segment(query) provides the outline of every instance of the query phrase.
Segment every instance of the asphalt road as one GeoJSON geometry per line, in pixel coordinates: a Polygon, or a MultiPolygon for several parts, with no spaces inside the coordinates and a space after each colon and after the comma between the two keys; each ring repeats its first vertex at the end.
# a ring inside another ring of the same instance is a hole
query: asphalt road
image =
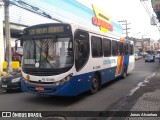
{"type": "Polygon", "coordinates": [[[156,69],[158,65],[158,61],[154,62],[149,62],[145,63],[144,60],[137,60],[135,66],[136,64],[134,71],[133,71],[129,74],[128,75],[126,79],[117,79],[103,86],[101,90],[97,93],[93,95],[89,95],[88,93],[85,93],[76,97],[56,97],[40,96],[38,95],[21,92],[13,91],[15,92],[0,92],[0,111],[97,111],[112,110],[116,110],[121,106],[121,102],[127,97],[133,95],[134,93],[138,88],[138,84],[142,82],[148,78],[148,76],[152,76],[156,69]]]}

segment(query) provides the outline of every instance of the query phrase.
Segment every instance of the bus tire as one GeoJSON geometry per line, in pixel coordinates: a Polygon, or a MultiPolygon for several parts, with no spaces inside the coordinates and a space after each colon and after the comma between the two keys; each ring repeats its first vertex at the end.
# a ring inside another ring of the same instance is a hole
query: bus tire
{"type": "Polygon", "coordinates": [[[90,93],[93,94],[94,94],[99,90],[100,86],[100,80],[97,74],[94,74],[91,84],[90,93]]]}
{"type": "Polygon", "coordinates": [[[123,68],[122,77],[122,79],[125,79],[127,76],[127,69],[125,65],[123,68]]]}

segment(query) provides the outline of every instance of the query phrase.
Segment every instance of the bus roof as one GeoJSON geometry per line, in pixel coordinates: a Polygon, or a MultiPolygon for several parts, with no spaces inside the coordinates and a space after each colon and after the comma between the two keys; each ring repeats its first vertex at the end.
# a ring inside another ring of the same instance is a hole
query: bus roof
{"type": "MultiPolygon", "coordinates": [[[[123,37],[119,35],[118,35],[113,32],[106,32],[106,33],[99,30],[99,31],[89,28],[88,28],[85,26],[79,24],[71,23],[43,23],[45,24],[40,24],[34,25],[24,29],[24,31],[29,30],[27,29],[35,28],[41,26],[57,25],[63,24],[66,25],[68,24],[71,25],[72,29],[73,31],[74,29],[74,31],[78,29],[86,31],[90,33],[92,33],[100,35],[111,38],[121,40],[119,39],[123,37]]],[[[129,41],[131,41],[127,39],[126,42],[129,41]]],[[[133,43],[133,42],[134,41],[130,42],[133,43]]]]}

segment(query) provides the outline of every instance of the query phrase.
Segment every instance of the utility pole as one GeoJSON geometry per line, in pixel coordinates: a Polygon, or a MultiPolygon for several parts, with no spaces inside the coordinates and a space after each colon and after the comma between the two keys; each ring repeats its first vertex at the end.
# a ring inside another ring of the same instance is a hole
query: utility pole
{"type": "Polygon", "coordinates": [[[144,36],[145,36],[147,35],[142,35],[142,51],[144,51],[144,36]]]}
{"type": "Polygon", "coordinates": [[[4,11],[3,12],[4,7],[4,3],[3,0],[0,0],[0,77],[1,75],[2,70],[3,72],[3,68],[4,54],[4,41],[3,37],[4,39],[3,35],[4,31],[3,33],[3,16],[2,15],[4,11]]]}
{"type": "Polygon", "coordinates": [[[131,24],[126,21],[128,20],[124,20],[120,21],[117,22],[123,23],[121,24],[125,26],[126,27],[122,30],[125,30],[126,38],[130,37],[128,35],[129,32],[127,31],[132,28],[127,27],[129,26],[127,25],[131,24]]]}
{"type": "Polygon", "coordinates": [[[5,21],[5,29],[6,43],[6,53],[7,67],[7,71],[8,73],[12,72],[12,60],[11,51],[11,47],[10,32],[10,28],[9,13],[9,0],[4,0],[4,7],[5,21]]]}

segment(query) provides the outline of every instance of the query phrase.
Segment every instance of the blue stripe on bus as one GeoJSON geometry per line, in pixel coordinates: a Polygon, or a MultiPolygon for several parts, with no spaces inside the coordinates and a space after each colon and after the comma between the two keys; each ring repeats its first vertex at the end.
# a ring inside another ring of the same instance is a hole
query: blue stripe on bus
{"type": "MultiPolygon", "coordinates": [[[[91,73],[87,73],[76,76],[73,76],[70,81],[64,84],[65,85],[55,86],[45,86],[44,89],[46,90],[39,92],[35,91],[35,86],[31,85],[29,85],[25,84],[23,80],[21,81],[21,85],[22,91],[27,92],[38,94],[52,95],[59,96],[75,96],[79,94],[89,90],[91,86],[92,77],[95,72],[89,72],[91,73]]],[[[101,84],[107,83],[108,82],[114,79],[115,79],[115,77],[116,67],[112,67],[112,68],[105,69],[98,71],[101,75],[101,84]]]]}

